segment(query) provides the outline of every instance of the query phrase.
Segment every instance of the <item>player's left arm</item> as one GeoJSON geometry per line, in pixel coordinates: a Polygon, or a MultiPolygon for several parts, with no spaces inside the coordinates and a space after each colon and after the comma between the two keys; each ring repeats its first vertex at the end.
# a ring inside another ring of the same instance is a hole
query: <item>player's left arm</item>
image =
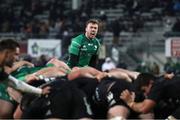
{"type": "Polygon", "coordinates": [[[98,55],[93,55],[91,58],[89,65],[89,66],[93,67],[97,67],[96,66],[98,63],[98,55]]]}
{"type": "Polygon", "coordinates": [[[26,82],[29,82],[33,80],[37,80],[42,79],[45,77],[49,78],[47,77],[53,77],[62,76],[66,75],[66,72],[67,70],[59,68],[54,66],[55,67],[50,67],[44,68],[32,74],[26,75],[25,80],[26,78],[26,82]],[[39,78],[42,77],[43,77],[43,78],[39,78]]]}
{"type": "Polygon", "coordinates": [[[93,67],[97,67],[96,66],[98,63],[98,58],[100,51],[100,46],[101,48],[99,41],[97,39],[97,49],[96,54],[94,54],[91,58],[89,65],[89,66],[93,67]]]}

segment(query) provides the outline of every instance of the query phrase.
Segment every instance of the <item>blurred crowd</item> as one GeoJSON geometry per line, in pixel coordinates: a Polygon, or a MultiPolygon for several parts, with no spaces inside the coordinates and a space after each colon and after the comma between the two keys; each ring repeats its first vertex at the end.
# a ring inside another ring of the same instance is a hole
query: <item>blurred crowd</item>
{"type": "Polygon", "coordinates": [[[19,33],[27,33],[31,37],[32,33],[33,34],[37,35],[33,37],[61,37],[66,36],[71,33],[77,33],[83,31],[83,26],[86,20],[93,17],[93,10],[100,9],[119,9],[119,5],[123,10],[124,15],[117,19],[113,21],[107,21],[107,17],[105,12],[99,12],[99,19],[106,23],[105,29],[111,31],[116,34],[123,30],[136,32],[138,29],[143,27],[143,24],[146,20],[161,19],[162,16],[171,15],[169,16],[177,15],[180,9],[179,0],[145,0],[147,1],[141,0],[125,0],[127,1],[119,0],[101,0],[97,1],[93,0],[93,1],[87,0],[89,1],[82,0],[81,5],[78,9],[74,10],[71,7],[71,5],[67,5],[68,1],[58,0],[45,0],[47,1],[39,0],[27,0],[25,1],[21,0],[17,1],[9,0],[6,1],[2,0],[0,4],[1,11],[0,12],[0,16],[4,16],[0,18],[0,32],[3,33],[10,32],[19,33]],[[143,17],[143,13],[148,12],[152,13],[152,17],[143,17]]]}
{"type": "MultiPolygon", "coordinates": [[[[116,43],[121,31],[125,31],[138,32],[139,29],[143,28],[145,21],[152,21],[157,19],[161,19],[165,16],[177,16],[180,10],[180,4],[179,0],[127,0],[126,1],[120,0],[97,0],[99,1],[94,0],[90,1],[91,0],[81,0],[81,5],[78,9],[74,10],[71,8],[71,4],[67,5],[72,1],[54,0],[45,0],[47,1],[39,0],[25,0],[27,1],[20,0],[16,1],[12,0],[2,0],[0,3],[0,16],[4,16],[0,18],[0,33],[22,33],[26,34],[28,38],[59,38],[63,39],[62,44],[64,46],[62,52],[65,53],[70,43],[72,37],[79,33],[83,32],[83,28],[85,23],[89,18],[94,17],[93,12],[98,9],[102,9],[101,10],[98,17],[101,21],[98,38],[101,38],[104,31],[108,31],[112,32],[114,37],[112,42],[116,43]],[[112,21],[108,21],[107,15],[103,9],[109,9],[119,9],[119,8],[123,9],[123,16],[118,17],[112,21]],[[143,16],[143,13],[151,13],[152,17],[143,16]]],[[[172,28],[172,31],[179,31],[179,18],[172,28]]],[[[116,65],[120,64],[124,66],[128,66],[123,63],[119,63],[116,65]]],[[[144,64],[143,63],[139,65],[141,69],[144,64]]]]}

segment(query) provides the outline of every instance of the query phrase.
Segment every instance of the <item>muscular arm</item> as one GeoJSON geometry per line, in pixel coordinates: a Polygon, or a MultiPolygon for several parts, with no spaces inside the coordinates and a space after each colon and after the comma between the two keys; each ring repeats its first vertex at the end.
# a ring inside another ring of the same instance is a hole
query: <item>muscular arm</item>
{"type": "Polygon", "coordinates": [[[114,77],[118,79],[123,79],[129,81],[127,82],[132,82],[132,80],[126,73],[119,71],[110,71],[108,74],[109,76],[114,77]]]}
{"type": "Polygon", "coordinates": [[[2,81],[3,83],[13,88],[22,92],[30,93],[35,94],[40,96],[43,92],[43,90],[39,88],[34,88],[36,87],[31,86],[26,83],[22,81],[17,80],[17,79],[10,75],[9,75],[3,71],[2,71],[0,75],[1,75],[1,78],[5,81],[2,81]]]}
{"type": "Polygon", "coordinates": [[[120,98],[121,99],[133,110],[140,113],[147,113],[151,111],[152,111],[152,110],[156,104],[156,102],[154,100],[148,99],[143,100],[145,101],[140,102],[136,103],[138,102],[134,102],[135,95],[134,93],[129,91],[130,90],[125,90],[121,93],[120,98]]]}
{"type": "Polygon", "coordinates": [[[57,67],[62,67],[66,69],[70,70],[69,66],[63,61],[60,60],[56,58],[52,58],[50,61],[49,60],[47,64],[52,64],[57,67]]]}
{"type": "Polygon", "coordinates": [[[25,77],[26,81],[26,82],[30,82],[32,80],[38,80],[39,79],[38,76],[43,75],[41,76],[47,77],[51,77],[62,76],[66,75],[66,71],[67,72],[65,69],[56,67],[46,67],[48,68],[44,68],[32,74],[28,75],[25,77]]]}
{"type": "Polygon", "coordinates": [[[46,77],[50,77],[59,76],[65,75],[66,71],[65,69],[56,67],[47,67],[49,68],[44,68],[34,73],[36,75],[42,75],[46,77]]]}
{"type": "Polygon", "coordinates": [[[149,99],[145,99],[144,101],[139,103],[133,102],[128,104],[129,107],[133,110],[140,113],[147,113],[151,112],[155,105],[156,105],[155,101],[149,99]]]}
{"type": "Polygon", "coordinates": [[[7,82],[10,87],[14,87],[13,88],[22,92],[30,93],[35,94],[40,96],[42,93],[42,89],[31,86],[26,83],[22,81],[17,80],[17,79],[10,75],[8,77],[8,82],[7,82]]]}
{"type": "Polygon", "coordinates": [[[128,74],[128,75],[131,79],[135,80],[140,73],[135,71],[131,71],[123,69],[121,70],[123,71],[128,74]]]}
{"type": "Polygon", "coordinates": [[[73,71],[69,74],[68,75],[68,79],[71,80],[75,79],[79,77],[87,77],[94,78],[98,75],[102,73],[102,72],[95,69],[96,68],[88,67],[84,67],[82,68],[77,69],[75,70],[71,70],[73,71]]]}
{"type": "Polygon", "coordinates": [[[80,36],[76,36],[78,37],[72,38],[71,43],[69,49],[69,58],[67,63],[70,68],[72,68],[76,66],[77,66],[78,62],[79,62],[79,58],[80,50],[82,46],[82,42],[83,38],[80,36]]]}
{"type": "Polygon", "coordinates": [[[121,79],[124,79],[130,82],[132,82],[132,80],[136,79],[139,74],[139,72],[131,71],[124,69],[119,68],[111,70],[108,74],[111,76],[121,79]]]}

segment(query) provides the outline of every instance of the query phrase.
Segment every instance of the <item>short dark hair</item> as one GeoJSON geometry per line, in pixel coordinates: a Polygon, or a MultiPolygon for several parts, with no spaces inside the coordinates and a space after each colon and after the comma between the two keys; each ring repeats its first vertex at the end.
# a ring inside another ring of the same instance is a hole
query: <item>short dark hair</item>
{"type": "Polygon", "coordinates": [[[86,26],[90,23],[97,24],[99,27],[99,21],[96,19],[90,19],[86,22],[86,26]]]}
{"type": "Polygon", "coordinates": [[[142,86],[146,86],[149,85],[150,81],[153,80],[153,81],[157,78],[155,76],[149,73],[143,73],[139,74],[137,78],[136,79],[135,81],[134,79],[134,84],[135,90],[140,91],[142,86]]]}
{"type": "Polygon", "coordinates": [[[8,49],[9,50],[15,50],[18,46],[20,49],[20,46],[18,42],[12,39],[4,39],[0,41],[0,51],[3,51],[8,49]]]}

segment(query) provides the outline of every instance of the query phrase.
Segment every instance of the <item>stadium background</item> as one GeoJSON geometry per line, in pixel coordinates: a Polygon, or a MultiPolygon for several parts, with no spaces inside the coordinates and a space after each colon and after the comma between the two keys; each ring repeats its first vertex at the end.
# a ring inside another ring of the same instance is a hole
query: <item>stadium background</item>
{"type": "MultiPolygon", "coordinates": [[[[126,66],[127,68],[142,71],[151,71],[160,68],[160,72],[167,71],[179,71],[179,63],[178,59],[179,55],[178,50],[180,26],[179,16],[180,14],[180,0],[0,0],[0,39],[7,38],[15,38],[20,42],[22,50],[22,58],[31,59],[32,55],[28,56],[28,52],[29,39],[34,40],[42,39],[49,42],[45,46],[50,44],[49,40],[58,39],[60,46],[60,52],[62,53],[57,56],[64,60],[67,60],[67,50],[72,37],[84,31],[84,22],[90,18],[98,18],[101,22],[99,33],[98,37],[101,39],[101,42],[105,49],[101,51],[100,59],[104,60],[106,57],[110,56],[119,67],[126,66]],[[165,53],[165,43],[167,39],[175,36],[177,40],[176,44],[178,54],[166,56],[165,53]]],[[[46,59],[46,56],[40,55],[40,59],[46,59]]]]}

